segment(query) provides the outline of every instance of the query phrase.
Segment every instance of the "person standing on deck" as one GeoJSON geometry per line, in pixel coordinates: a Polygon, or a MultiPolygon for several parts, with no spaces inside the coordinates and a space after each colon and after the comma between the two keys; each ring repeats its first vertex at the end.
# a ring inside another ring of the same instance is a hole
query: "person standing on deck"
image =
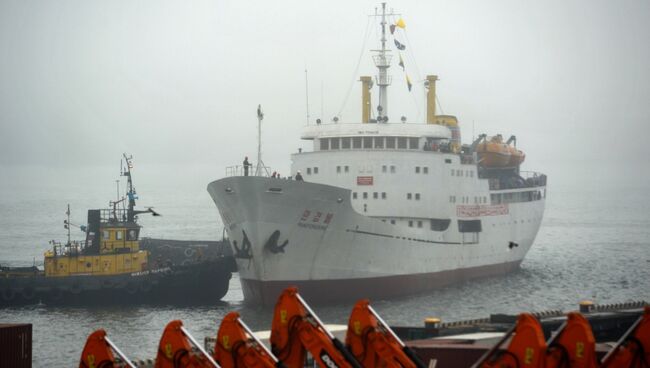
{"type": "Polygon", "coordinates": [[[248,176],[249,167],[253,165],[248,161],[248,157],[246,156],[243,162],[244,176],[248,176]]]}
{"type": "Polygon", "coordinates": [[[296,181],[304,181],[300,171],[297,171],[295,178],[296,181]]]}

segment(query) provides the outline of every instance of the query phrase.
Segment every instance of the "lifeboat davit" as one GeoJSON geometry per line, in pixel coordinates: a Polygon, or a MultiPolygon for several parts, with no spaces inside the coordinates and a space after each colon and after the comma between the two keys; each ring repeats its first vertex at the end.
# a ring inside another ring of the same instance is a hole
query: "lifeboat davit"
{"type": "Polygon", "coordinates": [[[480,165],[487,167],[504,167],[509,166],[512,155],[508,144],[504,143],[501,135],[497,135],[481,143],[475,148],[478,155],[480,165]]]}

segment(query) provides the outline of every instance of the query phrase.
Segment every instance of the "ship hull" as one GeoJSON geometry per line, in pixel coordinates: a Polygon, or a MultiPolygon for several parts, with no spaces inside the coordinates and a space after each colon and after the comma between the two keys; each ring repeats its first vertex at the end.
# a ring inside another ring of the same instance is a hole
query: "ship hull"
{"type": "Polygon", "coordinates": [[[0,278],[0,307],[27,305],[34,304],[78,306],[101,305],[171,304],[178,305],[191,305],[217,302],[227,293],[231,276],[230,259],[223,258],[183,265],[175,265],[134,273],[100,276],[85,275],[62,277],[45,277],[42,273],[38,274],[0,278]]]}
{"type": "MultiPolygon", "coordinates": [[[[357,299],[361,297],[382,298],[418,293],[472,278],[505,273],[516,268],[532,245],[543,215],[544,203],[540,201],[490,208],[476,207],[477,214],[472,214],[483,223],[479,234],[460,233],[453,225],[445,231],[391,225],[385,221],[362,215],[351,206],[351,190],[328,185],[257,177],[229,177],[209,183],[208,190],[218,208],[232,245],[246,303],[273,304],[283,287],[294,285],[310,300],[321,303],[357,299]]],[[[457,219],[455,210],[450,222],[455,223],[457,219]]]]}
{"type": "Polygon", "coordinates": [[[453,284],[478,278],[504,274],[519,268],[520,260],[509,263],[443,271],[424,274],[410,274],[371,278],[360,278],[329,280],[264,281],[248,279],[240,279],[246,303],[269,305],[273,305],[282,291],[289,286],[295,286],[299,289],[301,296],[310,302],[322,304],[350,301],[365,298],[376,300],[411,295],[421,293],[453,284]]]}

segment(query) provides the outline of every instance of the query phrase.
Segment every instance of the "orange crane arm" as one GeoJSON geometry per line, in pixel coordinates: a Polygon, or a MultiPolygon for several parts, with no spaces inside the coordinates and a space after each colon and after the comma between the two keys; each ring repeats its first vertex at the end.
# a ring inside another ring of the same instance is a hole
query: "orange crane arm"
{"type": "Polygon", "coordinates": [[[167,324],[161,338],[155,364],[155,368],[219,368],[219,366],[202,348],[187,331],[183,326],[181,320],[174,320],[167,324]],[[197,355],[192,352],[192,345],[201,351],[202,355],[197,355]]]}
{"type": "Polygon", "coordinates": [[[346,337],[346,345],[357,360],[365,367],[424,368],[425,366],[416,356],[393,332],[371,307],[368,300],[364,299],[356,303],[350,316],[346,337]]]}
{"type": "Polygon", "coordinates": [[[326,330],[322,323],[300,296],[296,287],[291,287],[284,290],[277,302],[275,307],[270,340],[273,352],[288,368],[302,368],[305,363],[306,353],[308,350],[321,368],[362,368],[351,353],[344,347],[342,343],[326,330]]]}
{"type": "Polygon", "coordinates": [[[582,315],[576,312],[572,312],[567,315],[567,321],[559,328],[557,333],[551,338],[548,344],[546,364],[546,368],[566,367],[577,368],[592,368],[598,366],[595,350],[595,341],[590,324],[582,315]]]}
{"type": "Polygon", "coordinates": [[[265,346],[257,339],[246,325],[241,321],[240,316],[237,312],[230,312],[224,317],[219,328],[215,345],[214,354],[214,359],[224,368],[280,368],[284,366],[265,346]]]}
{"type": "Polygon", "coordinates": [[[127,367],[136,368],[131,361],[106,337],[106,333],[102,328],[93,332],[87,339],[86,343],[82,352],[79,367],[82,368],[97,368],[101,367],[110,368],[127,367]],[[123,363],[118,363],[115,358],[113,351],[122,359],[123,363]]]}
{"type": "Polygon", "coordinates": [[[544,368],[546,348],[543,331],[540,324],[536,318],[530,314],[524,313],[519,315],[515,326],[506,333],[502,339],[491,349],[482,356],[480,360],[473,365],[473,368],[491,368],[495,367],[504,368],[514,368],[518,367],[537,368],[544,368]],[[499,351],[500,346],[512,336],[507,349],[504,351],[499,351]]]}
{"type": "Polygon", "coordinates": [[[650,367],[650,306],[646,306],[642,315],[628,330],[617,343],[614,347],[601,361],[601,367],[606,368],[635,368],[650,367]]]}

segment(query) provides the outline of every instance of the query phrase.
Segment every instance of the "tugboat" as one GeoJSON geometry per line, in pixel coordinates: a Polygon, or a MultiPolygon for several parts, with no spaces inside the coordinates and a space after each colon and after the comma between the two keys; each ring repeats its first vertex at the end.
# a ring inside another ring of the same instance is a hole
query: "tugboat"
{"type": "Polygon", "coordinates": [[[124,154],[125,165],[121,175],[127,177],[127,192],[125,197],[109,202],[109,209],[89,209],[87,226],[79,226],[86,234],[86,241],[71,241],[70,236],[70,210],[69,205],[64,226],[69,232],[66,244],[52,241],[52,248],[44,253],[44,270],[34,267],[22,267],[18,268],[0,267],[0,306],[21,305],[40,303],[48,304],[85,305],[93,304],[206,303],[219,301],[227,292],[232,269],[226,257],[198,260],[180,265],[159,258],[154,261],[149,251],[141,249],[139,239],[141,226],[137,222],[140,213],[161,216],[150,207],[145,210],[135,210],[137,196],[132,181],[132,157],[124,154]]]}

